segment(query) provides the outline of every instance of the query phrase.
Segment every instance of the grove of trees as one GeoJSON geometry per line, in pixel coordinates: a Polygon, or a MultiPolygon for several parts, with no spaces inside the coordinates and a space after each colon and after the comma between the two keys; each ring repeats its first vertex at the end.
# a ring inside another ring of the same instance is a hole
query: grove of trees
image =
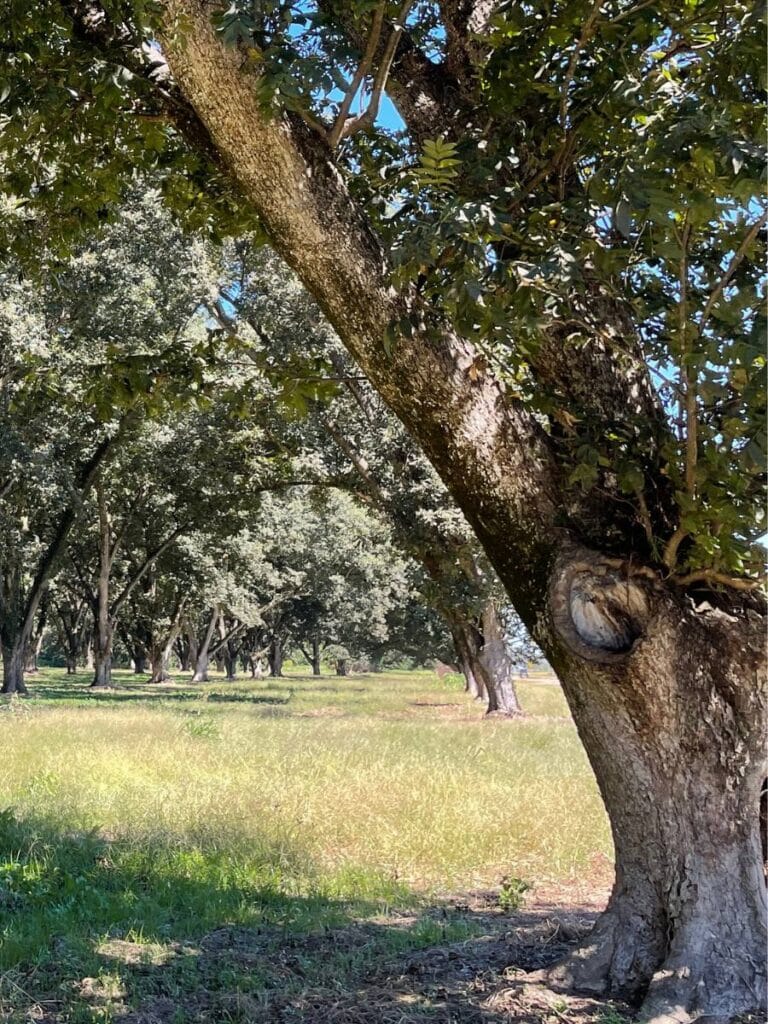
{"type": "Polygon", "coordinates": [[[252,519],[234,553],[214,558],[220,578],[202,639],[221,651],[269,621],[272,636],[310,637],[319,620],[332,641],[357,643],[361,625],[382,637],[389,601],[395,613],[416,573],[432,608],[443,617],[474,686],[504,691],[500,586],[561,680],[612,822],[617,878],[608,907],[583,945],[551,974],[552,983],[632,999],[647,1018],[729,1017],[765,1006],[766,893],[756,813],[765,766],[765,605],[762,584],[765,485],[764,302],[764,21],[758,7],[738,0],[549,0],[542,4],[472,0],[431,2],[191,0],[7,0],[0,137],[6,197],[2,232],[9,311],[2,365],[4,433],[2,641],[7,680],[16,688],[47,584],[72,548],[73,593],[95,609],[101,663],[121,614],[131,606],[142,623],[162,618],[155,663],[185,616],[170,594],[156,615],[152,588],[173,585],[153,569],[187,536],[186,571],[214,550],[201,533],[242,514],[238,467],[262,496],[263,536],[252,519]],[[381,530],[412,564],[395,580],[357,552],[353,573],[366,593],[384,586],[381,615],[335,627],[349,593],[331,583],[322,613],[293,596],[333,577],[332,564],[308,569],[301,549],[323,532],[314,507],[295,534],[275,489],[344,482],[329,515],[364,516],[364,532],[381,530]],[[108,253],[85,261],[88,234],[113,244],[140,175],[149,175],[175,222],[174,246],[159,238],[137,277],[116,266],[120,303],[102,302],[100,276],[110,277],[108,253]],[[282,322],[251,287],[249,247],[266,240],[292,270],[327,321],[295,299],[295,324],[282,322]],[[234,564],[251,543],[254,557],[282,576],[277,583],[234,564]],[[253,366],[253,376],[219,362],[217,349],[253,366]],[[132,476],[134,463],[152,466],[157,488],[132,476]],[[275,560],[269,531],[291,539],[275,560]]]}

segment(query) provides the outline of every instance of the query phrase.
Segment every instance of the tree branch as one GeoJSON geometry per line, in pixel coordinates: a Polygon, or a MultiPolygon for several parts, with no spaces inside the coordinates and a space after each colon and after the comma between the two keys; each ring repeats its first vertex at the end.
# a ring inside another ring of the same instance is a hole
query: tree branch
{"type": "Polygon", "coordinates": [[[701,333],[715,305],[722,295],[725,289],[744,258],[749,247],[768,220],[768,210],[766,210],[760,218],[753,223],[728,264],[723,275],[711,293],[702,312],[698,326],[699,333],[701,333]]]}
{"type": "Polygon", "coordinates": [[[115,619],[120,609],[152,564],[189,526],[189,523],[184,523],[176,528],[165,540],[148,554],[132,578],[125,586],[120,594],[110,608],[110,618],[115,619]]]}
{"type": "Polygon", "coordinates": [[[373,124],[377,116],[382,96],[387,82],[394,57],[405,27],[405,22],[414,0],[405,0],[397,19],[393,25],[384,53],[375,78],[370,103],[363,114],[342,126],[342,137],[348,136],[366,126],[373,124]]]}
{"type": "Polygon", "coordinates": [[[380,2],[374,13],[371,30],[363,57],[343,99],[336,121],[328,134],[328,142],[331,147],[336,148],[345,133],[345,125],[354,99],[371,67],[379,40],[386,6],[386,2],[380,2]]]}

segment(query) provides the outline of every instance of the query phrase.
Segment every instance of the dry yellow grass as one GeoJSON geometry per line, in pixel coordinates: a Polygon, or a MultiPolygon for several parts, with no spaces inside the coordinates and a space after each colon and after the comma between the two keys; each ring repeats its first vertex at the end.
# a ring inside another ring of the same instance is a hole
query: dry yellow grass
{"type": "MultiPolygon", "coordinates": [[[[611,855],[609,832],[596,787],[558,686],[534,680],[520,684],[527,718],[519,721],[488,720],[453,681],[440,683],[432,673],[403,673],[348,679],[323,678],[151,687],[118,673],[119,691],[90,695],[84,679],[69,681],[52,671],[35,684],[33,698],[0,708],[0,1000],[0,1022],[27,1019],[3,1013],[3,977],[47,977],[55,988],[104,970],[103,944],[116,938],[161,951],[227,925],[305,933],[420,907],[444,894],[497,886],[507,876],[546,886],[570,883],[589,871],[591,860],[611,855]]],[[[439,926],[428,916],[407,929],[384,929],[379,943],[417,946],[466,933],[467,921],[439,926]]]]}

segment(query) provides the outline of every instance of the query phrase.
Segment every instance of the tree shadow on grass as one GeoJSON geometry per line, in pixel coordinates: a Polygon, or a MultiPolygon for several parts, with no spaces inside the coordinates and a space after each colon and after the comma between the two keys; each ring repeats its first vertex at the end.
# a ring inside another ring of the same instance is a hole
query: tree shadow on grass
{"type": "Polygon", "coordinates": [[[92,690],[88,687],[72,687],[47,685],[38,688],[30,695],[32,700],[83,706],[94,703],[114,704],[148,702],[153,704],[160,703],[219,702],[276,705],[288,705],[293,693],[283,696],[267,693],[228,692],[205,690],[178,689],[150,684],[138,684],[128,687],[120,685],[110,689],[92,690]]]}
{"type": "MultiPolygon", "coordinates": [[[[531,983],[531,973],[557,960],[591,924],[591,916],[546,906],[504,915],[494,894],[484,894],[461,904],[449,901],[426,903],[387,878],[366,878],[363,898],[342,898],[321,882],[305,850],[293,842],[260,842],[248,865],[213,842],[182,845],[178,837],[157,835],[141,843],[58,829],[45,820],[19,820],[9,810],[0,814],[0,1020],[12,1024],[35,1020],[47,1024],[109,1021],[118,1024],[259,1024],[302,1021],[310,1024],[424,1024],[428,1022],[497,1024],[514,1018],[542,1022],[562,1011],[562,999],[531,983]]],[[[568,1021],[595,1020],[606,1006],[583,999],[568,1004],[568,1021]]]]}

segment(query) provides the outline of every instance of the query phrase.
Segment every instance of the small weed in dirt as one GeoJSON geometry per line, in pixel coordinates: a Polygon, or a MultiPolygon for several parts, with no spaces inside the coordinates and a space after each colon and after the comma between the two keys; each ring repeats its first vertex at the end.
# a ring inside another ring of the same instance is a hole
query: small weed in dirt
{"type": "Polygon", "coordinates": [[[513,876],[503,878],[498,898],[499,905],[505,912],[517,911],[522,907],[525,899],[525,894],[530,891],[532,887],[530,883],[523,879],[513,876]]]}

